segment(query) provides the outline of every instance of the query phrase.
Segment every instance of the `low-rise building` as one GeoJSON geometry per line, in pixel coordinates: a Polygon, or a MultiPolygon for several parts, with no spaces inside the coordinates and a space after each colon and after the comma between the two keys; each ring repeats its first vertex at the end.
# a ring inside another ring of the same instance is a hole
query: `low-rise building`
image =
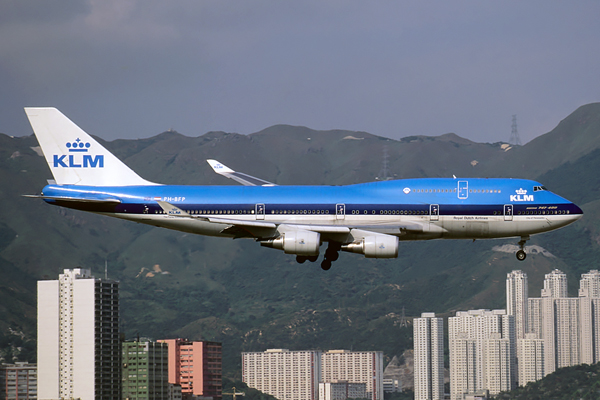
{"type": "Polygon", "coordinates": [[[303,351],[291,351],[287,349],[269,349],[264,352],[242,352],[242,380],[250,387],[271,395],[280,400],[317,400],[319,393],[319,383],[321,375],[320,368],[320,351],[311,350],[303,351]]]}
{"type": "Polygon", "coordinates": [[[18,362],[14,364],[2,364],[0,367],[0,399],[13,400],[26,400],[37,399],[37,365],[24,362],[18,362]]]}
{"type": "Polygon", "coordinates": [[[169,383],[180,385],[183,398],[192,396],[199,397],[212,398],[218,400],[222,399],[222,344],[217,342],[203,341],[190,341],[186,339],[177,338],[179,339],[168,339],[158,341],[168,344],[168,353],[169,383]]]}
{"type": "Polygon", "coordinates": [[[123,400],[162,400],[167,398],[169,393],[168,380],[168,348],[167,344],[148,341],[127,341],[122,344],[122,378],[123,376],[122,397],[123,400]]]}

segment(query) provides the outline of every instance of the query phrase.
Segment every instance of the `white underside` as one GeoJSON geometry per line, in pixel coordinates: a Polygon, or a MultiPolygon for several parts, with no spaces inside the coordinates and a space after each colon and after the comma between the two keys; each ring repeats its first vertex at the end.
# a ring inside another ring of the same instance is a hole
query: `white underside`
{"type": "MultiPolygon", "coordinates": [[[[423,240],[440,238],[451,239],[474,239],[497,238],[523,236],[550,231],[567,225],[579,219],[582,215],[539,215],[513,216],[511,220],[505,220],[506,216],[439,216],[437,220],[432,220],[432,216],[366,215],[347,215],[343,216],[329,215],[265,215],[263,220],[254,215],[226,215],[218,215],[230,220],[249,221],[262,221],[276,224],[295,225],[295,224],[328,226],[344,226],[373,232],[398,236],[400,240],[423,240]],[[402,230],[398,227],[406,224],[415,223],[423,227],[422,232],[402,230]]],[[[225,237],[232,236],[221,231],[233,225],[208,222],[201,217],[214,217],[214,215],[207,216],[195,215],[189,218],[160,214],[128,214],[102,213],[105,215],[161,227],[203,235],[225,237]]]]}

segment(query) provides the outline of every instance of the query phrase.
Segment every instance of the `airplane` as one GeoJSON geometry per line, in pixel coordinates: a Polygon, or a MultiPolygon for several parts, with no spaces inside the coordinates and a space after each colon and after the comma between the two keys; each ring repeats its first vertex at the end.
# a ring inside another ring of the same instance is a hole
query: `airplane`
{"type": "Polygon", "coordinates": [[[320,267],[327,271],[342,251],[361,254],[368,258],[397,258],[400,241],[443,239],[461,239],[520,238],[515,256],[520,262],[526,258],[525,244],[531,235],[551,231],[565,226],[581,218],[584,213],[577,205],[548,190],[541,184],[532,180],[492,178],[428,178],[389,180],[340,186],[305,186],[279,185],[232,170],[216,160],[207,160],[215,172],[243,184],[243,186],[218,186],[164,185],[145,180],[55,108],[24,108],[54,178],[38,195],[29,195],[53,205],[100,214],[164,228],[203,235],[232,238],[250,238],[267,247],[278,249],[295,256],[299,263],[318,261],[321,244],[328,243],[320,267]]]}

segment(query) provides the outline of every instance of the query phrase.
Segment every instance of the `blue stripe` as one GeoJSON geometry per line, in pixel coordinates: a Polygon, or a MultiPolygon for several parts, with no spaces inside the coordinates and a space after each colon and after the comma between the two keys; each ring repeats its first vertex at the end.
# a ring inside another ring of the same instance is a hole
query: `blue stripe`
{"type": "MultiPolygon", "coordinates": [[[[345,215],[430,215],[430,205],[417,204],[393,205],[370,204],[362,205],[351,204],[345,206],[345,215]]],[[[336,204],[291,204],[287,205],[279,204],[264,204],[265,215],[336,215],[336,204]]],[[[499,216],[504,215],[504,204],[490,205],[443,205],[439,206],[439,216],[499,216]]],[[[192,214],[254,214],[256,204],[187,204],[178,206],[183,210],[192,214]]],[[[513,215],[547,215],[570,214],[581,214],[581,209],[572,203],[566,204],[559,204],[513,206],[513,215]]],[[[130,203],[111,206],[112,212],[140,214],[144,213],[147,208],[148,213],[157,214],[162,212],[162,208],[155,203],[130,203]]],[[[87,204],[63,204],[61,206],[88,210],[91,205],[87,204]]]]}

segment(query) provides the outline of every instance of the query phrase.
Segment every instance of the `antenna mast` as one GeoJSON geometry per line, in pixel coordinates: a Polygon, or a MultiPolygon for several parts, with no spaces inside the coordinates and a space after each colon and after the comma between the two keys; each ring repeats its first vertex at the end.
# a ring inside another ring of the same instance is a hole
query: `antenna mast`
{"type": "Polygon", "coordinates": [[[513,114],[512,119],[511,134],[509,142],[509,144],[514,145],[522,145],[518,132],[517,127],[517,116],[513,114]]]}

